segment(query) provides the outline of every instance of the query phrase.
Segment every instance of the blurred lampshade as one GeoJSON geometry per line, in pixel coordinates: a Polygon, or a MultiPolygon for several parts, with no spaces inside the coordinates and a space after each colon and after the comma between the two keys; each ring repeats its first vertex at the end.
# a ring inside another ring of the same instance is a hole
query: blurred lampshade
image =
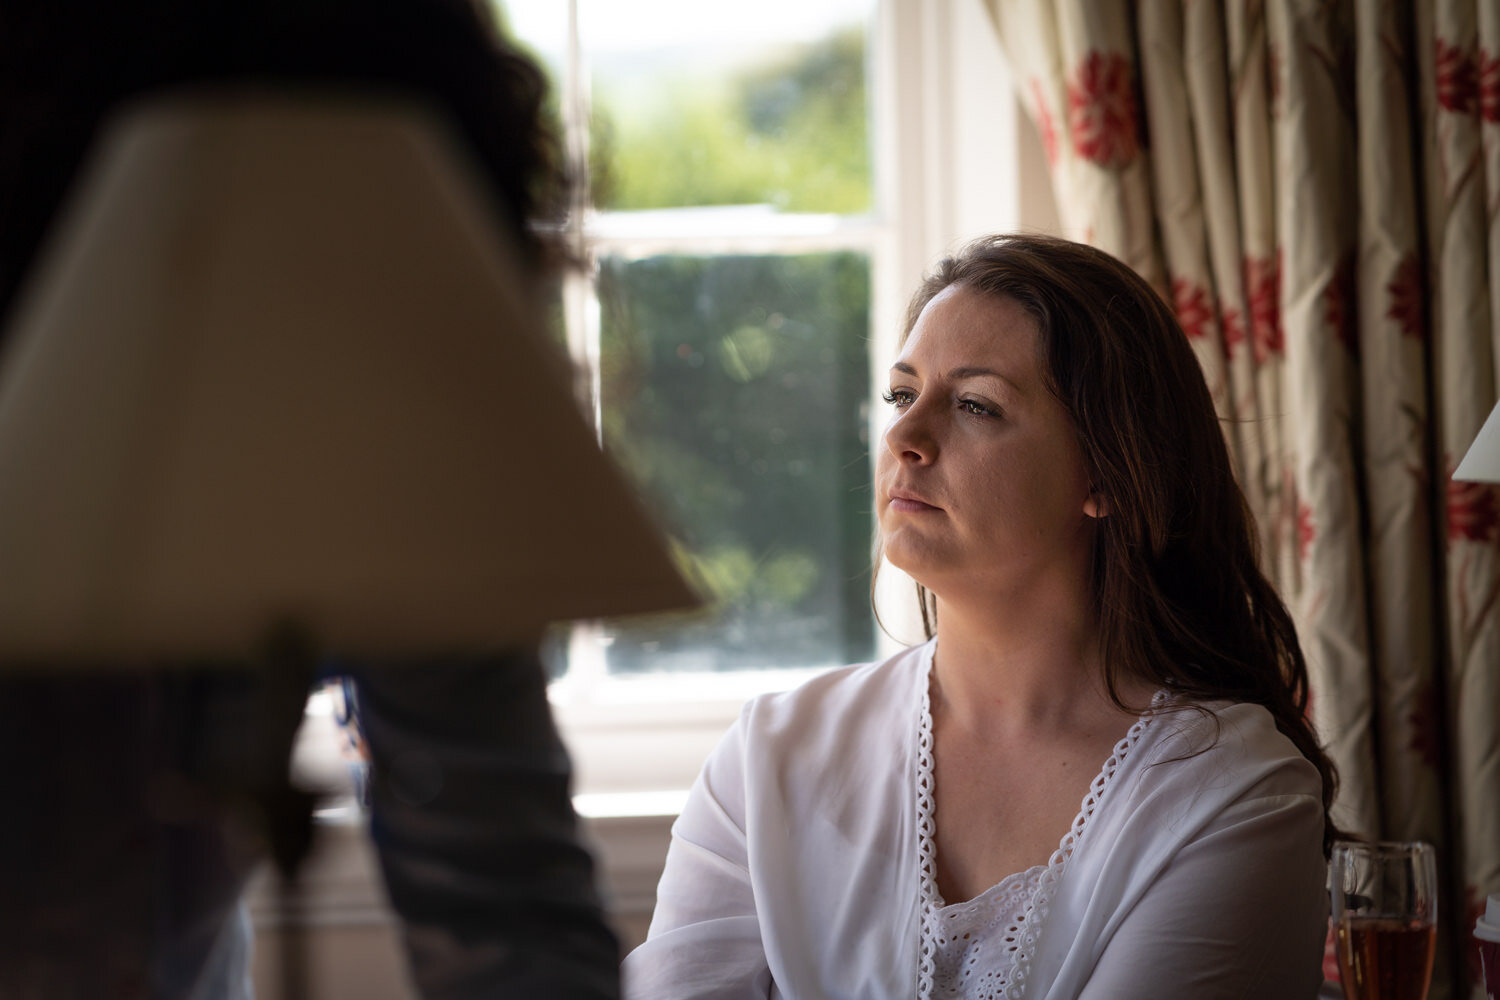
{"type": "Polygon", "coordinates": [[[1462,481],[1500,483],[1500,403],[1496,404],[1454,473],[1452,478],[1462,481]]]}
{"type": "Polygon", "coordinates": [[[0,374],[0,664],[220,659],[250,650],[279,622],[302,625],[326,652],[387,658],[486,648],[535,637],[547,621],[671,609],[695,603],[639,502],[600,449],[572,399],[566,363],[547,339],[483,189],[443,126],[410,103],[265,95],[194,95],[149,102],[119,118],[100,141],[13,317],[0,374]]]}

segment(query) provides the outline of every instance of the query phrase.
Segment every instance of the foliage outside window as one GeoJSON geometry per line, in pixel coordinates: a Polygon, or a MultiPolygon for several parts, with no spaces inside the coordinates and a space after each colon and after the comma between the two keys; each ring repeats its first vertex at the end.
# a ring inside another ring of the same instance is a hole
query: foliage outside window
{"type": "Polygon", "coordinates": [[[576,155],[586,149],[591,207],[574,221],[593,270],[565,317],[567,341],[594,378],[601,435],[667,529],[680,563],[712,600],[711,610],[691,620],[610,624],[571,644],[570,671],[588,668],[580,651],[592,643],[599,652],[592,669],[619,673],[806,667],[858,660],[873,654],[875,638],[868,597],[872,524],[868,443],[870,284],[875,247],[866,83],[867,0],[803,0],[783,21],[799,30],[786,39],[747,38],[740,25],[717,25],[714,5],[503,0],[500,16],[549,69],[576,155]],[[677,24],[677,41],[625,38],[620,7],[641,23],[676,16],[704,23],[677,24]]]}

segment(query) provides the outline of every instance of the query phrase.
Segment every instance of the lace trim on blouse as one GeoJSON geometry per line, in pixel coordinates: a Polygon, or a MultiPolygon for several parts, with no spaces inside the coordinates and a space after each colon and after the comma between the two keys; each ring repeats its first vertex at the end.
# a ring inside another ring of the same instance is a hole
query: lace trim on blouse
{"type": "Polygon", "coordinates": [[[921,699],[918,739],[917,818],[921,909],[918,978],[918,1000],[1021,1000],[1031,960],[1056,887],[1077,843],[1117,771],[1168,696],[1164,690],[1157,693],[1147,711],[1140,716],[1114,748],[1084,798],[1079,812],[1047,863],[1010,876],[972,900],[944,906],[936,884],[933,753],[930,683],[932,659],[928,659],[928,680],[921,699]]]}

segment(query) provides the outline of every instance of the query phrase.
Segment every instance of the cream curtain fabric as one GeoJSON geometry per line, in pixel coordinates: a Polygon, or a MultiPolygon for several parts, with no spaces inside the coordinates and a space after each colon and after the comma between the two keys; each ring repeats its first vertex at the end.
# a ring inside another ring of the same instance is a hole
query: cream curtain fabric
{"type": "Polygon", "coordinates": [[[1343,776],[1337,818],[1347,829],[1373,836],[1434,842],[1446,873],[1444,924],[1433,998],[1476,996],[1470,931],[1485,894],[1500,892],[1500,488],[1452,482],[1450,474],[1496,400],[1500,369],[1500,5],[1490,0],[986,0],[1020,91],[1046,146],[1065,234],[1098,245],[1127,261],[1170,296],[1203,364],[1263,536],[1265,562],[1296,617],[1313,676],[1313,717],[1343,776]]]}

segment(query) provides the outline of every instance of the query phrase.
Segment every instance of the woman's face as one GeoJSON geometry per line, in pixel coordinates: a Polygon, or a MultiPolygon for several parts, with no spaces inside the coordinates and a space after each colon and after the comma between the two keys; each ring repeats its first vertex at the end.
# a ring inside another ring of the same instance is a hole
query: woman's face
{"type": "Polygon", "coordinates": [[[934,297],[921,314],[891,370],[888,396],[894,408],[877,460],[876,487],[877,512],[885,557],[939,596],[951,599],[954,586],[1016,593],[1055,583],[1076,588],[1087,569],[1092,517],[1099,514],[1070,418],[1045,385],[1039,365],[1037,325],[1015,300],[952,285],[934,297]]]}

